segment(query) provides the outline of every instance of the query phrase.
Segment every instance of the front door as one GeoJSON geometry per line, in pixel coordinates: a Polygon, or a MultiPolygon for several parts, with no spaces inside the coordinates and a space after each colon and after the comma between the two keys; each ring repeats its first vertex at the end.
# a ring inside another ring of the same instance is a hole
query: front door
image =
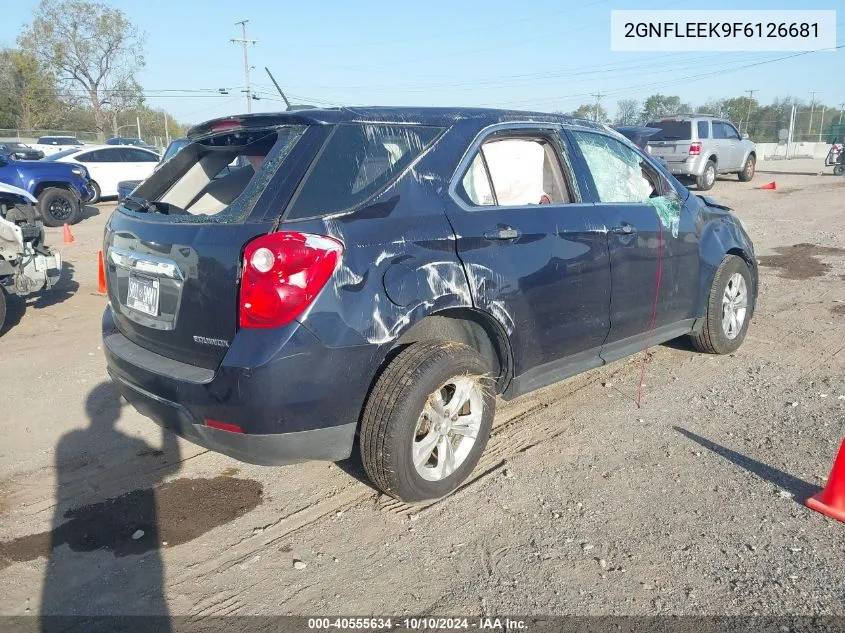
{"type": "Polygon", "coordinates": [[[641,349],[646,342],[650,331],[655,330],[660,338],[688,327],[695,308],[698,286],[698,245],[691,216],[684,208],[684,194],[674,190],[668,180],[637,150],[615,138],[599,132],[572,130],[570,134],[583,159],[594,198],[608,228],[611,284],[610,330],[601,356],[608,361],[641,349]]]}
{"type": "Polygon", "coordinates": [[[567,147],[556,128],[528,127],[522,125],[497,130],[476,141],[453,182],[445,209],[457,236],[457,250],[473,290],[473,305],[495,317],[507,332],[514,355],[516,394],[550,383],[574,372],[602,364],[598,353],[609,329],[610,279],[606,228],[595,206],[584,201],[574,179],[567,147]]]}

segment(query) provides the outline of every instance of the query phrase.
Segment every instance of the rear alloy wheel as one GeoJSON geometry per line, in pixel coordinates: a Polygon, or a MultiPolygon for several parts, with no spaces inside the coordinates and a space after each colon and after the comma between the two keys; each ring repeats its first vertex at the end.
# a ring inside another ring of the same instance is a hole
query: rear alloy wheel
{"type": "Polygon", "coordinates": [[[81,210],[78,198],[71,192],[65,189],[52,187],[44,189],[38,197],[38,209],[45,226],[56,227],[66,224],[74,224],[79,218],[81,210]]]}
{"type": "Polygon", "coordinates": [[[748,182],[752,180],[754,176],[756,167],[756,159],[754,155],[749,155],[742,170],[738,174],[739,181],[744,182],[748,182]]]}
{"type": "Polygon", "coordinates": [[[716,168],[715,164],[712,160],[708,160],[701,175],[696,177],[696,185],[699,190],[705,191],[711,189],[715,183],[716,175],[716,168]]]}
{"type": "Polygon", "coordinates": [[[98,184],[94,181],[92,181],[91,184],[94,191],[94,195],[88,204],[95,204],[100,201],[101,195],[101,190],[98,184]]]}
{"type": "Polygon", "coordinates": [[[837,176],[845,175],[845,165],[838,165],[834,166],[833,174],[837,176]]]}
{"type": "Polygon", "coordinates": [[[728,255],[723,260],[715,273],[711,287],[704,324],[700,333],[692,336],[692,342],[699,351],[708,353],[725,354],[733,352],[740,347],[746,335],[754,308],[751,290],[753,289],[750,271],[746,262],[738,256],[728,255]]]}
{"type": "Polygon", "coordinates": [[[365,471],[375,486],[385,493],[405,502],[416,502],[441,498],[454,491],[469,475],[477,463],[487,443],[494,415],[495,397],[488,369],[476,351],[465,345],[449,342],[420,342],[410,346],[397,355],[377,381],[365,407],[360,434],[360,450],[365,471]]]}

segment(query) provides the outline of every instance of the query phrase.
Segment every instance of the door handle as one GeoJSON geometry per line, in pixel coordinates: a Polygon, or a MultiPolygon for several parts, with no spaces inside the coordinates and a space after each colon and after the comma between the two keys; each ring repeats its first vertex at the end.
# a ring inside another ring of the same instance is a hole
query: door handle
{"type": "Polygon", "coordinates": [[[484,237],[489,240],[512,240],[521,236],[521,232],[518,230],[511,227],[505,227],[494,230],[491,230],[484,233],[484,237]]]}
{"type": "Polygon", "coordinates": [[[622,235],[632,235],[636,234],[637,230],[633,225],[626,223],[622,223],[621,225],[613,227],[611,230],[612,233],[622,235]]]}

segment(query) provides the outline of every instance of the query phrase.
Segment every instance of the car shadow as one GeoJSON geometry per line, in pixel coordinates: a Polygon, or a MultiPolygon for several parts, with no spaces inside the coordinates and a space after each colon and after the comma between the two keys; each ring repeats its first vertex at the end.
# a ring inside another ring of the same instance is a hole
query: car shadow
{"type": "Polygon", "coordinates": [[[78,222],[94,217],[99,216],[101,213],[100,209],[94,205],[89,204],[85,205],[81,211],[78,222]]]}
{"type": "Polygon", "coordinates": [[[711,441],[681,427],[673,426],[674,430],[714,453],[724,458],[743,469],[791,494],[793,501],[800,504],[806,499],[818,492],[819,488],[812,484],[783,471],[711,441]]]}
{"type": "Polygon", "coordinates": [[[698,352],[692,343],[689,336],[683,336],[664,342],[662,346],[681,351],[696,353],[698,352]]]}
{"type": "Polygon", "coordinates": [[[348,475],[365,485],[373,491],[381,494],[381,491],[374,487],[366,473],[360,453],[360,447],[359,438],[356,434],[353,445],[350,457],[343,461],[335,462],[335,465],[348,475]]]}

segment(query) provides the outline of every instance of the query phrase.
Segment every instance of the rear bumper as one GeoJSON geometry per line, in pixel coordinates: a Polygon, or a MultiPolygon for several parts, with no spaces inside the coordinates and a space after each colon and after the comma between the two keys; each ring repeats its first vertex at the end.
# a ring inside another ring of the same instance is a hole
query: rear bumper
{"type": "Polygon", "coordinates": [[[673,175],[688,176],[698,176],[702,174],[704,166],[706,162],[701,156],[694,156],[681,161],[674,162],[664,161],[667,168],[673,175]]]}
{"type": "Polygon", "coordinates": [[[350,455],[358,420],[377,364],[377,346],[327,347],[304,327],[295,323],[279,330],[243,331],[238,333],[217,371],[203,369],[156,354],[133,343],[116,329],[109,306],[103,315],[103,340],[109,373],[124,397],[140,412],[160,425],[197,444],[245,462],[266,465],[281,465],[310,460],[340,461],[350,455]],[[244,432],[238,433],[207,427],[206,419],[239,426],[244,432]]]}
{"type": "Polygon", "coordinates": [[[184,405],[166,400],[129,383],[109,371],[123,397],[138,411],[164,428],[204,448],[227,455],[242,462],[271,466],[286,465],[308,460],[322,460],[337,461],[349,457],[355,432],[355,423],[305,431],[273,434],[241,434],[208,427],[198,421],[184,405]]]}

